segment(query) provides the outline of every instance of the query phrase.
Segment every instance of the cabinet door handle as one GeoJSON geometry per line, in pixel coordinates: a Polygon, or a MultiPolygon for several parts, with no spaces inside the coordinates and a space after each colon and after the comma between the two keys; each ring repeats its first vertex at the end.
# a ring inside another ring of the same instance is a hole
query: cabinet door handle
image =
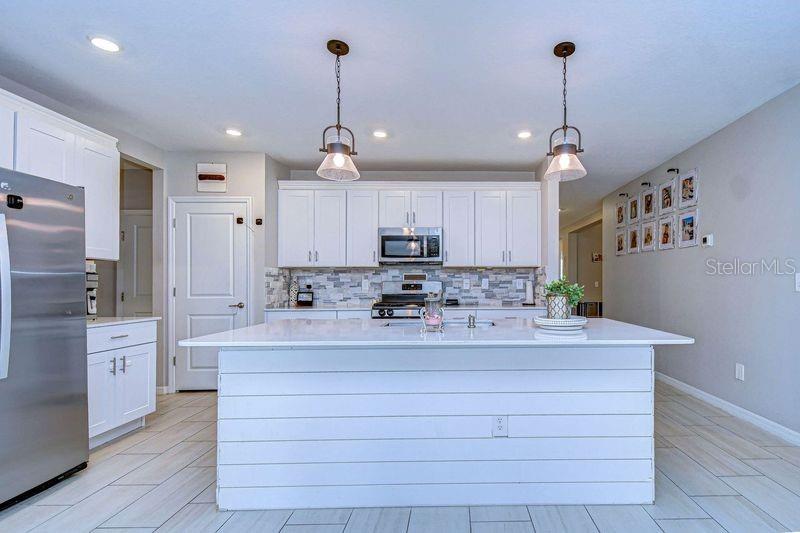
{"type": "Polygon", "coordinates": [[[412,213],[412,223],[415,224],[416,224],[416,213],[414,210],[412,213]]]}
{"type": "Polygon", "coordinates": [[[308,262],[311,263],[312,261],[312,253],[309,249],[308,254],[308,262]]]}
{"type": "Polygon", "coordinates": [[[377,261],[376,260],[376,252],[374,249],[372,254],[373,256],[373,262],[377,261]]]}
{"type": "Polygon", "coordinates": [[[512,253],[510,249],[508,252],[508,260],[510,264],[512,261],[512,253]]]}
{"type": "Polygon", "coordinates": [[[318,251],[315,251],[315,262],[319,262],[319,255],[318,251]]]}
{"type": "Polygon", "coordinates": [[[446,249],[444,253],[444,257],[445,263],[448,259],[448,252],[446,249]]]}
{"type": "Polygon", "coordinates": [[[111,367],[109,370],[110,374],[111,372],[113,376],[117,374],[117,362],[116,358],[114,358],[109,362],[111,363],[111,367]]]}
{"type": "Polygon", "coordinates": [[[409,212],[406,212],[406,224],[409,224],[410,223],[409,212]]]}
{"type": "Polygon", "coordinates": [[[126,373],[127,367],[128,367],[127,360],[127,356],[122,356],[122,363],[121,372],[126,373]]]}
{"type": "Polygon", "coordinates": [[[115,340],[119,339],[126,338],[130,335],[128,334],[122,334],[120,335],[115,335],[110,337],[111,340],[115,340]]]}
{"type": "Polygon", "coordinates": [[[506,253],[504,249],[502,252],[502,262],[505,263],[505,253],[506,253]]]}

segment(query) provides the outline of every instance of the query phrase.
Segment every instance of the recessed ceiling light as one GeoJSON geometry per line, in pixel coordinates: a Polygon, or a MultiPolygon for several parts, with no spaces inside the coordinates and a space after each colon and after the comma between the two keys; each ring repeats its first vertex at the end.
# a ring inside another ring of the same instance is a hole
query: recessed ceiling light
{"type": "Polygon", "coordinates": [[[518,139],[519,138],[522,139],[527,139],[531,137],[532,135],[533,134],[529,131],[525,130],[521,131],[517,134],[518,139]]]}
{"type": "Polygon", "coordinates": [[[242,132],[240,130],[232,128],[229,128],[225,130],[226,134],[236,137],[242,136],[242,132]]]}
{"type": "Polygon", "coordinates": [[[387,131],[383,130],[376,130],[374,131],[373,132],[373,136],[377,138],[384,138],[388,137],[387,131]]]}
{"type": "Polygon", "coordinates": [[[116,43],[108,39],[100,37],[91,37],[90,40],[91,44],[100,49],[107,52],[115,53],[120,51],[121,47],[116,43]]]}

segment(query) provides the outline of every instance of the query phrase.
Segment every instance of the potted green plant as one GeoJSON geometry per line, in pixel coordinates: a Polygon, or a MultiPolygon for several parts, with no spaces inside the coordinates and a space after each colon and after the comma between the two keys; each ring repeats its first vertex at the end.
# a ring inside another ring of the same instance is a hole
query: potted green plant
{"type": "Polygon", "coordinates": [[[584,287],[577,284],[578,283],[570,284],[565,277],[551,282],[545,286],[547,306],[547,317],[551,319],[568,319],[571,315],[572,308],[576,306],[584,296],[584,287]]]}

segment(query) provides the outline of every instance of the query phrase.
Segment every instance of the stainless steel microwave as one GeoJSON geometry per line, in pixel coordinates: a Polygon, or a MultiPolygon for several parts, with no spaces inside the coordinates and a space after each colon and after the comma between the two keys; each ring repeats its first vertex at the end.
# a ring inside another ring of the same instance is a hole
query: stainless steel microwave
{"type": "Polygon", "coordinates": [[[378,233],[380,255],[379,262],[383,264],[416,263],[441,264],[443,251],[442,242],[442,227],[417,227],[415,228],[379,228],[378,233]]]}

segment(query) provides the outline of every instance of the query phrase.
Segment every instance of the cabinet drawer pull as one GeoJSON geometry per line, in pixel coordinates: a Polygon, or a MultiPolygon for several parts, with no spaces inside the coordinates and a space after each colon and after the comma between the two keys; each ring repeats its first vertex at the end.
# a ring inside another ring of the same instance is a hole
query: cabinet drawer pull
{"type": "Polygon", "coordinates": [[[111,363],[111,367],[109,370],[109,372],[116,376],[117,372],[117,362],[116,358],[114,358],[109,362],[111,363]]]}
{"type": "Polygon", "coordinates": [[[308,254],[308,262],[311,263],[312,261],[312,253],[309,249],[308,254]]]}
{"type": "Polygon", "coordinates": [[[121,371],[125,374],[128,366],[127,360],[127,356],[122,356],[122,364],[121,371]]]}
{"type": "Polygon", "coordinates": [[[115,335],[110,337],[111,340],[113,340],[125,338],[129,337],[129,334],[123,334],[119,335],[115,335]]]}

